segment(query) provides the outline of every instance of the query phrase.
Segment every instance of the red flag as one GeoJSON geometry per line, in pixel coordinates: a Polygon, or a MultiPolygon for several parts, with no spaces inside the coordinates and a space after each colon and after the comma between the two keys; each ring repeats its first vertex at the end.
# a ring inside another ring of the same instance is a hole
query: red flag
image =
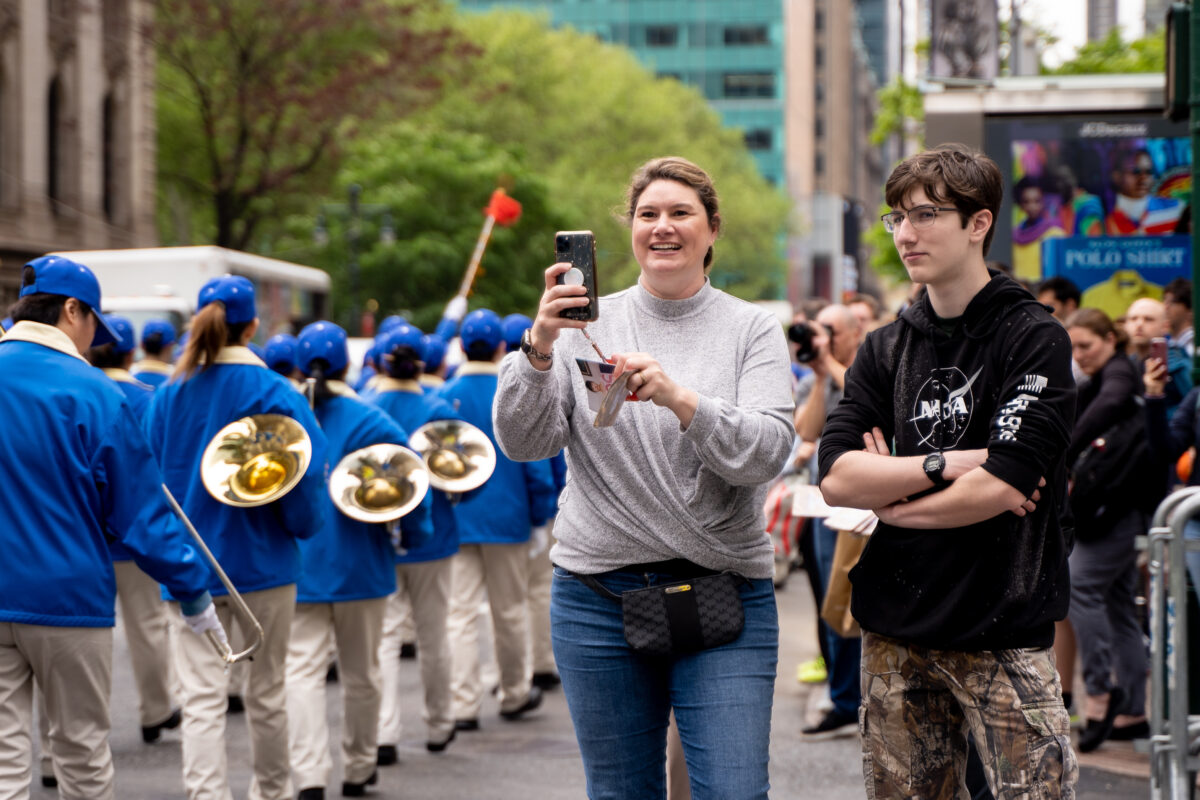
{"type": "Polygon", "coordinates": [[[509,226],[517,222],[521,214],[522,209],[520,203],[507,195],[503,189],[498,188],[493,192],[488,206],[484,210],[485,214],[495,219],[496,223],[503,226],[509,226]]]}

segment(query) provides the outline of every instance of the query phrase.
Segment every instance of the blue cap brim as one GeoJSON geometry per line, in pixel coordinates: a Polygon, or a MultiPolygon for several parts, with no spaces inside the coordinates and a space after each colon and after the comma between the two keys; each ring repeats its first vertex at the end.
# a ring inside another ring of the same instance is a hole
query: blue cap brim
{"type": "Polygon", "coordinates": [[[98,310],[93,309],[93,313],[98,323],[91,347],[97,347],[106,344],[118,342],[120,337],[107,322],[98,310]]]}

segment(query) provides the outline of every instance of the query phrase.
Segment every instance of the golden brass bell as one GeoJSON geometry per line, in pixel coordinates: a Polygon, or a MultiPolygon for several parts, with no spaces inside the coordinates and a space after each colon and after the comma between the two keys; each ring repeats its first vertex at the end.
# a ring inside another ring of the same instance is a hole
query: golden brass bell
{"type": "Polygon", "coordinates": [[[430,482],[429,473],[419,456],[411,450],[400,445],[384,443],[373,445],[351,452],[342,458],[329,476],[329,490],[332,501],[339,511],[356,520],[371,523],[383,523],[395,521],[416,508],[427,493],[430,482]]]}
{"type": "Polygon", "coordinates": [[[233,422],[221,429],[206,447],[201,460],[201,479],[207,491],[218,501],[231,506],[250,507],[266,504],[283,496],[297,484],[306,472],[312,457],[312,441],[300,423],[284,415],[266,414],[245,417],[233,422]]]}
{"type": "Polygon", "coordinates": [[[482,486],[494,472],[497,460],[495,449],[487,435],[480,429],[464,421],[448,419],[432,421],[420,427],[410,435],[410,446],[420,454],[429,470],[429,479],[434,488],[451,493],[463,493],[482,486]]]}

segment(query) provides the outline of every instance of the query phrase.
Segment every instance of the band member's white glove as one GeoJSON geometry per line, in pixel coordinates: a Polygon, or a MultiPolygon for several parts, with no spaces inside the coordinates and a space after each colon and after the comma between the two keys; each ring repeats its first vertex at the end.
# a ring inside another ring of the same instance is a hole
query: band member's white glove
{"type": "Polygon", "coordinates": [[[466,297],[461,295],[457,295],[449,301],[444,312],[443,317],[457,322],[461,320],[466,313],[468,304],[466,297]]]}
{"type": "Polygon", "coordinates": [[[228,638],[225,630],[218,618],[214,604],[210,603],[200,613],[192,615],[184,615],[184,620],[195,634],[202,636],[211,629],[223,644],[228,645],[228,638]]]}
{"type": "Polygon", "coordinates": [[[536,559],[550,546],[549,525],[543,525],[532,528],[529,544],[529,556],[530,560],[536,559]]]}

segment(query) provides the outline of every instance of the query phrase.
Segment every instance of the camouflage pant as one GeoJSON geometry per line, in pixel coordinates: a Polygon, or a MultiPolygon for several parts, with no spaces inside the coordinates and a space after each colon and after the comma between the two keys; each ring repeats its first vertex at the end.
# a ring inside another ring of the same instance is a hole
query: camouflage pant
{"type": "Polygon", "coordinates": [[[1069,741],[1069,716],[1063,705],[1052,651],[1025,649],[973,652],[943,651],[908,645],[872,633],[864,633],[862,652],[862,706],[859,713],[867,798],[967,798],[964,782],[968,734],[972,735],[983,761],[987,779],[997,800],[1074,798],[1079,769],[1069,741]]]}

